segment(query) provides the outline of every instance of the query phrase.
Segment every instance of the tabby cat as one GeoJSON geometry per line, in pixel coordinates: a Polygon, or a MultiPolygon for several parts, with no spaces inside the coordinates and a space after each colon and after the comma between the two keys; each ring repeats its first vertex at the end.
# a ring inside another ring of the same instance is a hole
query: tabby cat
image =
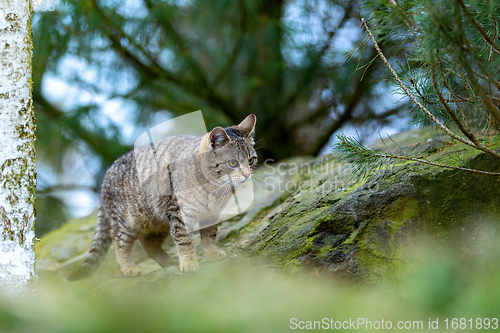
{"type": "Polygon", "coordinates": [[[67,277],[72,281],[87,277],[95,271],[105,256],[112,241],[114,239],[116,259],[123,277],[140,277],[141,272],[132,259],[132,249],[135,241],[139,240],[147,254],[163,267],[178,262],[162,249],[162,245],[170,232],[175,242],[179,258],[180,271],[194,272],[199,268],[191,232],[199,225],[202,253],[209,262],[225,258],[225,253],[216,247],[217,221],[219,214],[234,192],[235,187],[251,179],[257,160],[253,138],[256,118],[253,114],[246,117],[240,124],[226,128],[218,127],[201,137],[183,135],[167,137],[150,145],[142,146],[116,160],[106,173],[101,188],[97,227],[89,253],[81,267],[67,277]]]}

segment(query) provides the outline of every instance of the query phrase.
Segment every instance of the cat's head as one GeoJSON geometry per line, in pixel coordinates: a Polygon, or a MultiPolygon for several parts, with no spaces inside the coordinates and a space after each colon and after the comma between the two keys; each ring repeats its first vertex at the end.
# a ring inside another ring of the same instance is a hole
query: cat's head
{"type": "Polygon", "coordinates": [[[216,127],[203,138],[207,141],[201,144],[204,146],[204,157],[207,161],[208,172],[211,179],[215,178],[220,178],[231,179],[234,184],[242,183],[251,179],[253,171],[257,164],[257,154],[253,146],[255,142],[253,137],[256,121],[255,115],[251,114],[244,119],[240,124],[225,128],[216,127]]]}

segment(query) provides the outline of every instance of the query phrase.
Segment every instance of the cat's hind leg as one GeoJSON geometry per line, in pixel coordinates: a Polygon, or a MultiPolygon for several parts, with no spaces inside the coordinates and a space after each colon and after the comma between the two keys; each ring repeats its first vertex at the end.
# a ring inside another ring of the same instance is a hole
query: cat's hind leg
{"type": "Polygon", "coordinates": [[[223,251],[216,247],[215,242],[217,233],[217,229],[218,225],[214,223],[214,225],[200,229],[201,244],[202,252],[204,256],[207,261],[215,261],[223,259],[226,255],[223,251]]]}
{"type": "Polygon", "coordinates": [[[171,256],[163,250],[162,245],[165,240],[169,234],[169,230],[164,232],[156,232],[147,234],[141,237],[140,241],[143,247],[147,254],[161,266],[166,267],[173,264],[177,264],[177,260],[171,256]]]}

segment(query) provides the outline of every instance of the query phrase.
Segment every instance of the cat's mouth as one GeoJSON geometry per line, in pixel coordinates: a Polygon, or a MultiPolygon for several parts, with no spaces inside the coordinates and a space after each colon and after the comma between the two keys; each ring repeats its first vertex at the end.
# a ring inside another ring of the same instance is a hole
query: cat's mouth
{"type": "Polygon", "coordinates": [[[248,177],[237,175],[239,176],[232,176],[231,179],[233,183],[237,184],[241,184],[251,180],[252,176],[251,173],[248,177]]]}

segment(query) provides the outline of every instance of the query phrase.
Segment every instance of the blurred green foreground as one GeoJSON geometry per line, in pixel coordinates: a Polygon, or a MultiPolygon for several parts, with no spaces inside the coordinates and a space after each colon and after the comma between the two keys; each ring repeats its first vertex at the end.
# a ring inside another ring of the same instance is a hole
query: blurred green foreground
{"type": "MultiPolygon", "coordinates": [[[[498,239],[498,231],[491,226],[483,226],[475,233],[473,246],[467,249],[460,249],[460,245],[451,240],[444,244],[428,239],[422,239],[419,246],[408,253],[407,271],[399,281],[389,284],[368,284],[315,276],[306,272],[286,275],[255,259],[233,256],[219,263],[201,262],[200,271],[193,274],[180,274],[177,267],[157,268],[139,279],[123,279],[117,276],[118,269],[108,274],[105,268],[89,279],[82,282],[71,283],[64,280],[64,272],[39,271],[38,294],[25,297],[9,298],[4,296],[0,301],[0,332],[188,332],[269,332],[314,331],[309,329],[299,330],[310,321],[326,322],[363,320],[372,322],[391,321],[393,332],[450,332],[497,331],[475,328],[451,329],[452,318],[465,318],[468,326],[475,325],[477,318],[500,318],[500,309],[498,281],[500,281],[500,245],[493,240],[498,239]],[[396,329],[398,321],[407,322],[406,326],[421,320],[424,326],[413,329],[396,329]],[[429,321],[434,322],[438,318],[439,329],[429,329],[429,321]],[[448,330],[445,321],[448,317],[448,330]]],[[[337,330],[353,332],[389,331],[361,326],[337,330]]],[[[328,331],[335,331],[334,327],[322,326],[328,331]]]]}

